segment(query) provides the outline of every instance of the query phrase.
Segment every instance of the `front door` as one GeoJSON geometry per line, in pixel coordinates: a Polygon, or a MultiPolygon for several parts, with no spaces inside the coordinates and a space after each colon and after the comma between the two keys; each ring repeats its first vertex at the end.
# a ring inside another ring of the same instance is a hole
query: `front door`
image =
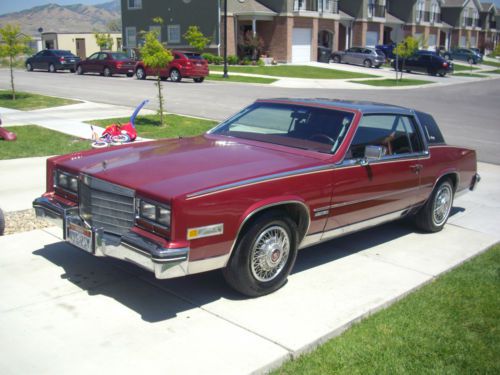
{"type": "Polygon", "coordinates": [[[86,52],[85,39],[83,38],[76,38],[76,50],[77,56],[79,56],[82,60],[86,58],[86,52]]]}
{"type": "Polygon", "coordinates": [[[363,223],[396,217],[409,208],[416,204],[420,182],[420,173],[422,166],[418,160],[426,156],[422,140],[412,116],[392,115],[366,115],[361,119],[354,138],[342,164],[334,170],[333,195],[328,219],[323,240],[336,236],[343,230],[358,226],[361,230],[363,223]],[[365,159],[365,153],[367,146],[378,146],[382,153],[380,158],[374,159],[365,159]],[[361,163],[362,160],[369,163],[361,163]]]}

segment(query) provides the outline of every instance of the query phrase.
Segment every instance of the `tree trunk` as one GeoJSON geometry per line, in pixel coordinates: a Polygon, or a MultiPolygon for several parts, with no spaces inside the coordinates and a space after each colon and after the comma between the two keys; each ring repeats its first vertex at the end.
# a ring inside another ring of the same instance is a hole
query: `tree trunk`
{"type": "Polygon", "coordinates": [[[160,71],[158,71],[157,74],[158,97],[159,103],[160,125],[163,126],[164,124],[164,115],[162,90],[161,91],[162,87],[161,82],[160,71]]]}
{"type": "Polygon", "coordinates": [[[12,56],[9,57],[10,67],[10,75],[11,81],[12,99],[15,100],[16,100],[15,88],[14,84],[13,67],[13,60],[12,56]]]}

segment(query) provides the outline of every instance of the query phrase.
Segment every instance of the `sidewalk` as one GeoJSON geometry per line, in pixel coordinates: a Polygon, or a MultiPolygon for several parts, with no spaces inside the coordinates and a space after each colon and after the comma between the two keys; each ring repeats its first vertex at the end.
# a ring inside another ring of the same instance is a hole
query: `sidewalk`
{"type": "MultiPolygon", "coordinates": [[[[0,107],[0,115],[4,126],[21,125],[36,125],[77,137],[90,140],[92,136],[92,132],[89,124],[84,122],[89,120],[122,117],[130,117],[135,108],[90,102],[82,102],[82,103],[36,110],[26,111],[14,110],[0,107]]],[[[140,113],[141,115],[152,114],[156,112],[143,108],[140,113]]],[[[105,128],[94,126],[94,130],[100,135],[105,128]]]]}
{"type": "Polygon", "coordinates": [[[275,293],[256,299],[244,298],[228,289],[219,271],[170,280],[157,280],[149,273],[129,264],[106,258],[96,258],[61,241],[61,232],[52,228],[0,237],[0,301],[0,331],[3,339],[0,343],[0,373],[7,375],[23,373],[50,374],[86,374],[98,368],[100,373],[134,374],[138,372],[157,372],[164,367],[170,374],[262,374],[340,334],[354,323],[387,306],[500,241],[497,225],[500,220],[500,204],[496,198],[500,193],[500,166],[478,163],[482,179],[476,190],[457,199],[449,221],[442,232],[422,235],[403,222],[395,222],[321,244],[301,251],[287,285],[275,293]]]}

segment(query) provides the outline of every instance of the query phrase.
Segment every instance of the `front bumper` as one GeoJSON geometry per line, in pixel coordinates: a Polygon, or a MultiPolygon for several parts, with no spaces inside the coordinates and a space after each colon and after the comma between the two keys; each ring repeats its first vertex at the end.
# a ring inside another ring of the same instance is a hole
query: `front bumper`
{"type": "Polygon", "coordinates": [[[167,248],[146,237],[130,231],[121,236],[105,232],[99,228],[91,228],[80,218],[77,207],[67,206],[56,200],[48,197],[39,197],[33,203],[37,218],[44,218],[63,229],[63,237],[66,241],[68,234],[68,226],[70,222],[92,230],[93,236],[93,249],[92,254],[96,256],[107,256],[133,263],[154,273],[157,279],[166,279],[188,275],[189,248],[167,248]]]}

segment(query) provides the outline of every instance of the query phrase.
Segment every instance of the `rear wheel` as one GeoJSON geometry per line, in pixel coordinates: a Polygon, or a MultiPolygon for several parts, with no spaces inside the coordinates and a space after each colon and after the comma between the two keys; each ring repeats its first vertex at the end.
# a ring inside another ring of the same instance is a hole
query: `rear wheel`
{"type": "Polygon", "coordinates": [[[200,77],[192,79],[194,80],[194,82],[198,83],[202,83],[204,81],[204,77],[200,77]]]}
{"type": "Polygon", "coordinates": [[[280,288],[284,285],[297,257],[297,228],[294,222],[286,216],[284,212],[276,210],[267,212],[258,217],[247,229],[239,240],[237,245],[227,266],[224,270],[224,276],[229,285],[242,294],[252,297],[261,296],[272,292],[280,288]]]}
{"type": "Polygon", "coordinates": [[[70,71],[71,73],[75,73],[75,69],[73,68],[71,68],[70,71]]]}
{"type": "Polygon", "coordinates": [[[77,74],[79,75],[83,75],[84,72],[82,67],[83,66],[79,65],[77,67],[77,74]]]}
{"type": "Polygon", "coordinates": [[[333,62],[336,63],[341,63],[341,59],[340,56],[333,56],[332,59],[333,62]]]}
{"type": "Polygon", "coordinates": [[[32,67],[31,63],[26,63],[26,70],[29,71],[33,71],[33,67],[32,67]]]}
{"type": "Polygon", "coordinates": [[[57,70],[54,65],[55,64],[50,63],[52,64],[49,64],[48,69],[49,72],[54,73],[57,71],[57,70]]]}
{"type": "Polygon", "coordinates": [[[105,67],[103,71],[103,75],[106,77],[111,77],[112,75],[111,71],[109,67],[105,67]]]}
{"type": "Polygon", "coordinates": [[[470,58],[466,61],[471,65],[475,63],[473,59],[471,58],[470,58]]]}
{"type": "Polygon", "coordinates": [[[446,76],[446,72],[440,72],[437,74],[441,77],[445,77],[446,76]]]}
{"type": "Polygon", "coordinates": [[[172,69],[169,74],[171,81],[176,82],[180,82],[182,78],[182,77],[180,73],[177,69],[172,69]]]}
{"type": "Polygon", "coordinates": [[[146,77],[146,73],[143,67],[138,67],[135,74],[137,79],[142,80],[144,80],[146,77]]]}
{"type": "Polygon", "coordinates": [[[438,232],[443,228],[448,219],[453,204],[454,192],[452,183],[449,178],[445,178],[438,183],[430,197],[424,206],[419,211],[416,215],[416,224],[421,229],[428,232],[438,232]]]}
{"type": "Polygon", "coordinates": [[[363,62],[363,65],[368,68],[372,67],[372,63],[371,60],[367,59],[363,62]]]}

